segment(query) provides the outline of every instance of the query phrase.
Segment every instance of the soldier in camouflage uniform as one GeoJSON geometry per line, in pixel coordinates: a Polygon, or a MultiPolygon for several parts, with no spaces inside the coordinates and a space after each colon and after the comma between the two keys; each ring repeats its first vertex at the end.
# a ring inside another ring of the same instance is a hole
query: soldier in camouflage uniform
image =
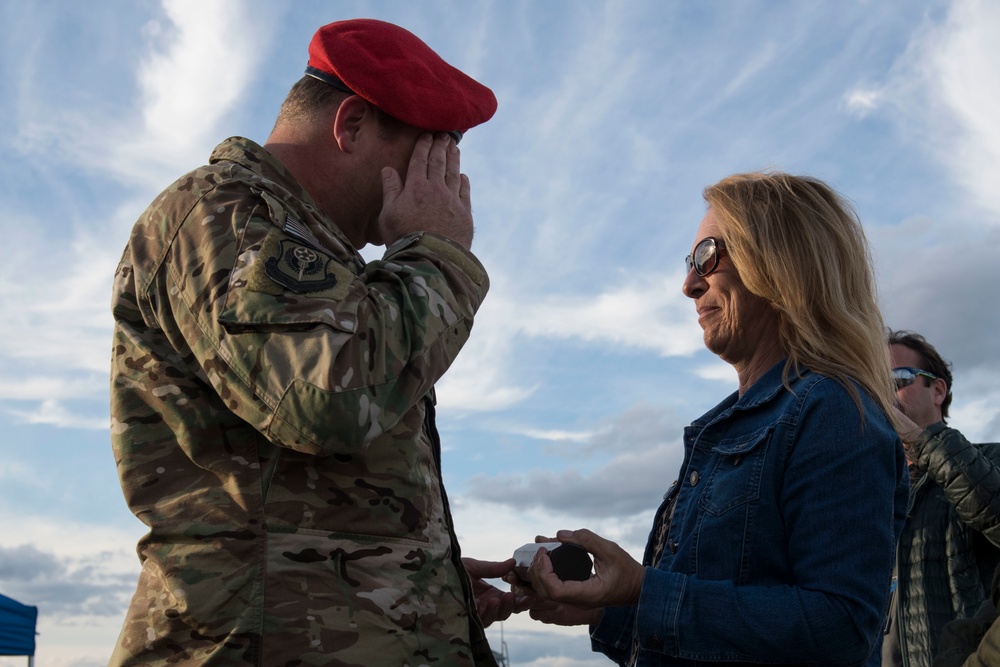
{"type": "Polygon", "coordinates": [[[111,665],[496,665],[474,607],[473,585],[463,566],[442,481],[433,387],[462,348],[488,287],[487,274],[471,252],[472,222],[468,179],[459,172],[458,136],[492,116],[497,102],[489,90],[445,63],[415,36],[395,26],[368,19],[325,25],[312,40],[308,75],[293,88],[265,147],[237,136],[218,145],[207,164],[180,178],[157,198],[137,221],[115,276],[113,303],[115,323],[111,381],[113,446],[124,495],[132,511],[150,528],[137,549],[143,567],[111,665]],[[369,242],[388,245],[383,259],[366,264],[356,250],[369,242]],[[400,74],[409,62],[425,72],[400,74]]]}

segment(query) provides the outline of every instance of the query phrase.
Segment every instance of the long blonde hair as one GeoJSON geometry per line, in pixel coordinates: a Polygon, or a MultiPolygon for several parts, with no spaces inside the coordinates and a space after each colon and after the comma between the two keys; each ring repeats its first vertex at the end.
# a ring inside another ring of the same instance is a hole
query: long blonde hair
{"type": "Polygon", "coordinates": [[[861,409],[860,399],[852,380],[868,392],[894,424],[895,397],[882,317],[878,305],[868,242],[854,208],[829,186],[817,179],[776,172],[756,172],[732,175],[705,189],[704,196],[714,214],[735,267],[749,292],[767,300],[778,313],[781,341],[788,355],[784,371],[785,381],[802,366],[835,379],[845,387],[861,409]]]}

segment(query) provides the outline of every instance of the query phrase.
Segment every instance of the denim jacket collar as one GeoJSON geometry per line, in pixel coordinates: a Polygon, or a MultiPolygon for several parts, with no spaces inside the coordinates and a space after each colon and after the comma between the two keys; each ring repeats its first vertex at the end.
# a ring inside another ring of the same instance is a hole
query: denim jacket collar
{"type": "MultiPolygon", "coordinates": [[[[693,422],[691,426],[699,428],[705,426],[718,419],[727,417],[732,411],[739,410],[753,409],[772,401],[783,388],[782,377],[786,359],[783,359],[766,371],[741,397],[738,392],[734,392],[711,410],[693,422]]],[[[789,384],[793,386],[798,378],[793,372],[789,379],[789,384]]]]}

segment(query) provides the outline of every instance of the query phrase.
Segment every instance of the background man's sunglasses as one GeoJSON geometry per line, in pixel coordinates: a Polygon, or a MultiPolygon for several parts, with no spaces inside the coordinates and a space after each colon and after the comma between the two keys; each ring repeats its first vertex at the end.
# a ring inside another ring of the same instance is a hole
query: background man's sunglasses
{"type": "Polygon", "coordinates": [[[923,376],[935,381],[938,377],[921,369],[909,367],[899,367],[892,370],[892,375],[895,381],[897,391],[912,384],[918,376],[923,376]]]}

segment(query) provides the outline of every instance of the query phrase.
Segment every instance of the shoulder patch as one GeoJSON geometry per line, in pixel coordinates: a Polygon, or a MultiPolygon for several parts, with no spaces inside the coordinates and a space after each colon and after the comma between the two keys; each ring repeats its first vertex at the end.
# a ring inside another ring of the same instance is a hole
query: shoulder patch
{"type": "Polygon", "coordinates": [[[349,269],[332,256],[300,239],[284,235],[273,229],[266,237],[258,255],[256,263],[247,284],[247,288],[253,291],[276,294],[286,291],[313,296],[341,299],[347,295],[354,276],[349,269]]]}

